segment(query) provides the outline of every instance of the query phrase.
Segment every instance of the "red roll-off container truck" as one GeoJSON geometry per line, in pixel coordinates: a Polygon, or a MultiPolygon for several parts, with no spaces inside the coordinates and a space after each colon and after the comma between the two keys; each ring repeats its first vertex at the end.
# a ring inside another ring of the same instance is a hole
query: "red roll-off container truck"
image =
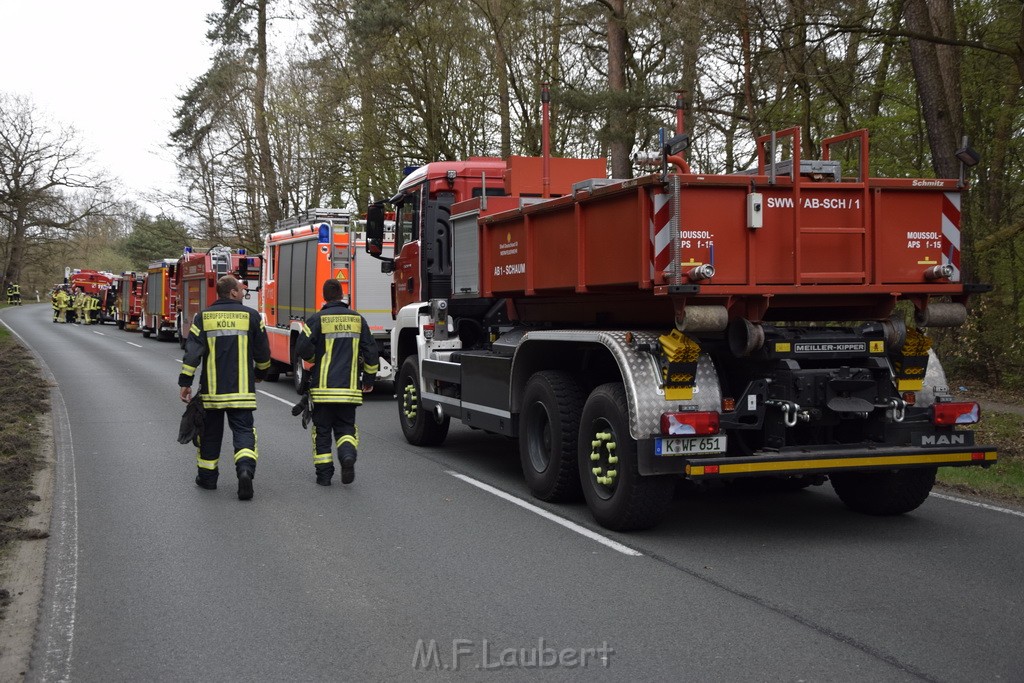
{"type": "MultiPolygon", "coordinates": [[[[758,139],[759,163],[747,173],[728,175],[693,173],[679,155],[685,139],[678,136],[648,160],[661,171],[631,180],[606,179],[604,160],[485,158],[427,164],[406,178],[391,201],[398,214],[394,258],[382,257],[393,278],[396,320],[391,341],[400,427],[409,442],[426,447],[444,441],[451,418],[490,432],[518,438],[523,473],[531,493],[547,502],[573,499],[581,490],[596,521],[611,529],[637,529],[657,524],[669,506],[676,483],[767,477],[794,488],[828,481],[851,509],[878,515],[902,514],[918,507],[929,496],[938,466],[989,466],[997,457],[994,447],[976,444],[967,426],[979,420],[978,404],[954,400],[926,330],[961,324],[966,317],[965,301],[976,287],[963,283],[960,256],[960,179],[873,179],[865,130],[822,141],[822,159],[802,159],[799,128],[758,139]],[[858,150],[845,169],[832,155],[841,146],[858,150]],[[896,313],[901,300],[913,304],[912,321],[896,313]],[[778,161],[780,141],[787,140],[791,158],[778,161]]],[[[368,213],[368,251],[381,255],[384,207],[377,203],[368,213]]]]}

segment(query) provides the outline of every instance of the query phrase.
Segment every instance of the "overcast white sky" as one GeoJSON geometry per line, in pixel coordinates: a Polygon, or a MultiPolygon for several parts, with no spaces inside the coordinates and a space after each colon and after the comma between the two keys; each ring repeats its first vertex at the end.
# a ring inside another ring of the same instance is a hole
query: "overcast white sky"
{"type": "Polygon", "coordinates": [[[84,146],[94,152],[94,157],[136,197],[151,189],[169,189],[177,183],[170,153],[163,147],[172,128],[177,96],[207,68],[211,52],[206,40],[206,15],[221,8],[218,0],[0,0],[0,90],[27,96],[52,120],[74,125],[84,146]]]}

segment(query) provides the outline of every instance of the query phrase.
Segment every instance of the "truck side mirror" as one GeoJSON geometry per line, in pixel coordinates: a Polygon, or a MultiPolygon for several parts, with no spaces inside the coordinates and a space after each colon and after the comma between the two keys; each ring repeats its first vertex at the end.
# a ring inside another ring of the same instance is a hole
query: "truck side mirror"
{"type": "Polygon", "coordinates": [[[385,226],[385,214],[383,204],[378,202],[369,205],[367,213],[366,224],[366,252],[372,256],[378,257],[382,255],[385,226]]]}

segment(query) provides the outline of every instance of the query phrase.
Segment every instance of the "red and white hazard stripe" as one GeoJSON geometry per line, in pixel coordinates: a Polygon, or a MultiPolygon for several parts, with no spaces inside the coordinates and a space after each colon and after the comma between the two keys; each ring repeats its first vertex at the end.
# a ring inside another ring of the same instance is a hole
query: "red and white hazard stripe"
{"type": "Polygon", "coordinates": [[[671,251],[670,220],[671,216],[670,193],[660,189],[654,189],[651,193],[652,208],[650,226],[650,237],[652,249],[651,277],[655,278],[668,269],[671,262],[671,251]]]}
{"type": "Polygon", "coordinates": [[[942,210],[942,264],[953,264],[954,273],[950,281],[960,281],[961,270],[960,257],[961,223],[961,192],[945,192],[942,210]]]}

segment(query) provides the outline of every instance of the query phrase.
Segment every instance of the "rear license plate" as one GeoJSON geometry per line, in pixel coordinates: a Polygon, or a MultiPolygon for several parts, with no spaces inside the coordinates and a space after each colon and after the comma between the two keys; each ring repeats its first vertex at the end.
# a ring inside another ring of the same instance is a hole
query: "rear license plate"
{"type": "Polygon", "coordinates": [[[722,453],[726,451],[727,438],[724,434],[715,436],[678,438],[655,438],[655,455],[663,456],[714,454],[722,453]]]}

